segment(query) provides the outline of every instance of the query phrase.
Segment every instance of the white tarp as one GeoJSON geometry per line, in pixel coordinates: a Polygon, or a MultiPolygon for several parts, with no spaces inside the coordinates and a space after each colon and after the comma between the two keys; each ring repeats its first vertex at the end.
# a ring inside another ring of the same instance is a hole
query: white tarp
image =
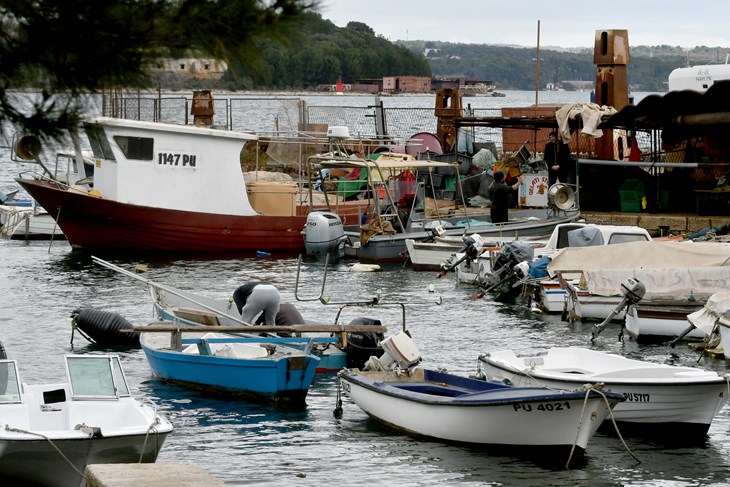
{"type": "Polygon", "coordinates": [[[721,317],[730,315],[730,290],[723,290],[712,295],[702,309],[688,315],[687,318],[689,322],[697,328],[709,335],[712,331],[717,320],[721,317]]]}
{"type": "Polygon", "coordinates": [[[593,103],[582,103],[580,104],[567,104],[558,109],[555,115],[559,128],[563,142],[570,143],[571,137],[569,126],[569,120],[581,117],[582,127],[581,133],[597,138],[603,136],[603,131],[597,128],[601,121],[602,115],[612,115],[616,113],[616,109],[608,106],[603,106],[593,103]]]}
{"type": "Polygon", "coordinates": [[[584,272],[588,270],[611,269],[673,269],[699,267],[717,267],[730,265],[730,243],[712,242],[693,242],[689,243],[648,241],[650,242],[633,242],[600,246],[573,248],[564,248],[554,254],[551,262],[548,266],[548,274],[553,278],[559,272],[584,272]]]}
{"type": "Polygon", "coordinates": [[[639,268],[635,269],[613,269],[585,270],[581,279],[583,288],[593,295],[607,296],[622,295],[620,286],[627,278],[632,277],[640,281],[646,288],[645,300],[664,298],[669,300],[678,299],[689,299],[693,296],[698,299],[705,299],[723,289],[730,289],[730,266],[720,267],[697,267],[662,269],[639,268]]]}

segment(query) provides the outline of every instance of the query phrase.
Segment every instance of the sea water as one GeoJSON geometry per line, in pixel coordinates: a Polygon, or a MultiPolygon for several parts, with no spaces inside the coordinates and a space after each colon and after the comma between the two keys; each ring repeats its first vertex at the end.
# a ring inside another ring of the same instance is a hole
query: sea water
{"type": "MultiPolygon", "coordinates": [[[[596,434],[589,443],[585,459],[569,470],[537,458],[502,456],[393,432],[369,418],[346,398],[342,398],[343,417],[334,418],[339,393],[335,374],[318,375],[302,409],[290,409],[216,397],[165,383],[153,377],[142,350],[131,348],[100,349],[77,334],[72,337],[71,312],[82,306],[117,312],[137,326],[153,320],[151,300],[145,283],[95,264],[88,253],[72,250],[66,241],[0,241],[0,337],[9,357],[18,360],[21,377],[27,384],[62,380],[64,354],[113,352],[120,354],[133,393],[156,404],[176,426],[163,448],[157,461],[194,463],[229,485],[393,485],[412,486],[453,485],[525,486],[713,486],[730,485],[730,407],[725,406],[715,418],[704,445],[683,448],[669,447],[635,438],[625,438],[625,444],[613,435],[596,434]],[[641,463],[634,460],[625,449],[629,448],[641,463]]],[[[699,366],[727,374],[725,360],[701,356],[686,346],[641,345],[626,337],[619,341],[620,326],[612,324],[591,344],[592,323],[564,323],[559,316],[533,314],[527,307],[471,298],[478,289],[457,283],[453,274],[440,278],[433,272],[413,272],[406,263],[383,266],[382,272],[352,273],[347,260],[329,265],[323,297],[331,304],[323,305],[318,299],[326,269],[319,262],[303,259],[297,284],[297,258],[220,255],[200,257],[165,255],[153,257],[127,256],[107,257],[110,262],[133,272],[137,263],[148,266],[140,278],[225,299],[240,285],[251,280],[266,280],[277,286],[284,301],[293,302],[308,321],[333,324],[343,302],[381,297],[382,306],[343,309],[338,322],[345,323],[358,316],[380,319],[392,332],[403,327],[400,303],[406,303],[406,325],[423,355],[423,365],[465,375],[476,373],[479,354],[509,348],[521,354],[539,353],[555,346],[582,346],[659,363],[699,366]]],[[[0,191],[9,192],[22,165],[9,161],[9,148],[0,148],[0,191]]],[[[516,106],[531,102],[527,92],[521,99],[507,91],[507,98],[493,99],[516,106]]]]}

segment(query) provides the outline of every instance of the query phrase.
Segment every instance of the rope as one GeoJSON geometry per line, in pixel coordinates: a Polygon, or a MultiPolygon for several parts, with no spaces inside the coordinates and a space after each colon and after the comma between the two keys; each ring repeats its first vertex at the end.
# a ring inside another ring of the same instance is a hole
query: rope
{"type": "Polygon", "coordinates": [[[341,379],[338,375],[337,379],[336,400],[336,406],[333,412],[334,417],[338,419],[342,417],[343,413],[341,394],[341,379]]]}
{"type": "MultiPolygon", "coordinates": [[[[586,388],[586,395],[584,401],[584,410],[590,393],[593,391],[599,394],[603,398],[607,408],[608,408],[609,414],[616,433],[619,439],[630,456],[638,463],[643,463],[633,453],[628,446],[620,432],[615,420],[612,409],[605,394],[600,389],[587,384],[583,387],[586,388]]],[[[569,469],[569,464],[573,454],[573,449],[572,449],[567,463],[566,464],[566,469],[569,469]]],[[[581,423],[582,419],[583,415],[581,415],[581,423]]],[[[573,448],[576,447],[574,443],[573,448]]]]}
{"type": "MultiPolygon", "coordinates": [[[[588,399],[591,390],[601,395],[608,409],[610,417],[617,435],[631,457],[638,462],[642,462],[635,456],[626,443],[620,432],[615,420],[612,409],[606,396],[597,385],[585,384],[582,388],[586,390],[583,406],[583,410],[581,414],[581,419],[578,424],[578,431],[579,433],[588,399]]],[[[550,387],[540,382],[540,381],[529,373],[509,364],[502,364],[520,375],[524,375],[533,381],[536,385],[549,389],[560,390],[562,389],[550,387]]],[[[578,432],[575,441],[573,444],[565,468],[569,470],[569,465],[574,453],[578,438],[578,432]]],[[[728,394],[730,394],[730,375],[725,376],[728,387],[728,394]]],[[[481,364],[478,371],[483,373],[481,369],[481,364]]],[[[531,367],[534,369],[535,365],[531,367]]]]}
{"type": "MultiPolygon", "coordinates": [[[[55,444],[51,439],[42,434],[36,432],[28,431],[17,428],[13,428],[6,424],[4,429],[7,431],[20,433],[32,435],[40,437],[49,442],[51,445],[59,454],[84,480],[88,481],[88,478],[85,477],[84,473],[79,470],[64,454],[55,444]]],[[[90,438],[93,435],[89,435],[90,438]]]]}
{"type": "Polygon", "coordinates": [[[142,463],[143,458],[146,450],[146,447],[150,432],[154,432],[155,438],[155,451],[157,451],[159,444],[159,433],[155,426],[155,425],[159,424],[159,419],[160,418],[156,417],[153,423],[148,427],[144,440],[138,463],[142,463]]]}

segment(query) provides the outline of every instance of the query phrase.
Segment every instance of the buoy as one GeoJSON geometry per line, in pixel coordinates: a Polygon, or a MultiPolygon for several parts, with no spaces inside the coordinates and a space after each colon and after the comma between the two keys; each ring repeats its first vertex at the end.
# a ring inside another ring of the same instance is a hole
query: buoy
{"type": "Polygon", "coordinates": [[[428,289],[429,292],[433,293],[435,290],[435,286],[433,284],[429,284],[428,289]]]}
{"type": "Polygon", "coordinates": [[[350,268],[350,272],[369,272],[380,271],[381,267],[376,264],[370,264],[354,263],[350,268]]]}
{"type": "Polygon", "coordinates": [[[7,357],[5,349],[1,341],[0,344],[0,359],[7,359],[7,357]]]}
{"type": "Polygon", "coordinates": [[[72,325],[74,330],[78,328],[82,335],[90,341],[104,346],[119,345],[139,345],[139,338],[137,334],[123,331],[124,330],[132,329],[133,325],[120,315],[116,313],[100,310],[93,308],[81,308],[74,311],[71,316],[72,320],[72,325]]]}
{"type": "Polygon", "coordinates": [[[530,309],[532,313],[542,315],[543,313],[542,309],[538,308],[539,307],[534,307],[530,309]]]}

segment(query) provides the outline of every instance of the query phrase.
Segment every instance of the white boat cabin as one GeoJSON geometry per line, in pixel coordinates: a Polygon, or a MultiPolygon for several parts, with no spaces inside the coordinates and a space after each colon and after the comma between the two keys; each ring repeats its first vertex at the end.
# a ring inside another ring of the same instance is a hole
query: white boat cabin
{"type": "Polygon", "coordinates": [[[101,117],[96,117],[83,124],[95,158],[94,190],[102,198],[128,204],[184,211],[243,216],[258,215],[249,202],[240,161],[241,150],[247,141],[257,140],[257,136],[253,134],[198,127],[101,117]]]}
{"type": "Polygon", "coordinates": [[[701,65],[676,69],[671,72],[668,78],[668,87],[669,91],[692,90],[700,92],[704,92],[712,86],[716,82],[730,79],[730,64],[719,64],[701,65]]]}

